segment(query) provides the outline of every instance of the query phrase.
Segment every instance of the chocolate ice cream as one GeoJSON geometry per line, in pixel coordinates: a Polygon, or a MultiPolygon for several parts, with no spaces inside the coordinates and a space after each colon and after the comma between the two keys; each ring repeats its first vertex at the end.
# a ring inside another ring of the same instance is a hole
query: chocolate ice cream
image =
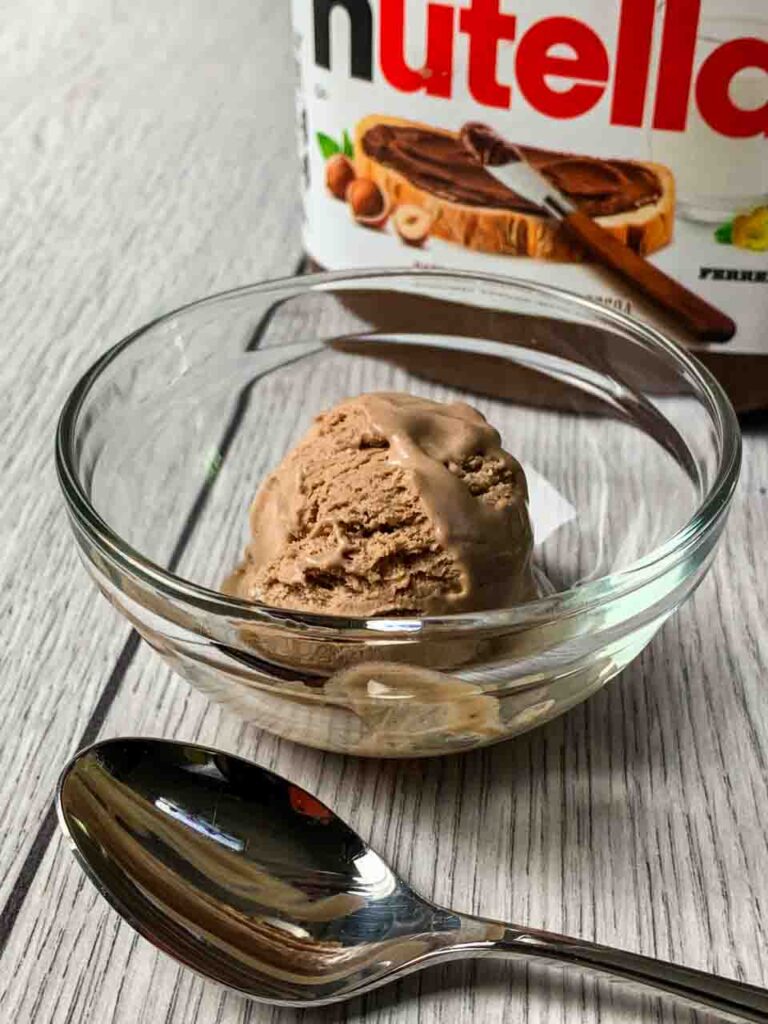
{"type": "Polygon", "coordinates": [[[227,583],[228,591],[240,597],[290,609],[349,616],[436,615],[509,606],[535,597],[531,568],[532,532],[528,516],[526,479],[519,462],[501,448],[499,434],[478,411],[463,403],[442,404],[405,394],[375,392],[345,401],[319,416],[308,433],[264,482],[249,512],[252,537],[243,562],[227,583]]]}

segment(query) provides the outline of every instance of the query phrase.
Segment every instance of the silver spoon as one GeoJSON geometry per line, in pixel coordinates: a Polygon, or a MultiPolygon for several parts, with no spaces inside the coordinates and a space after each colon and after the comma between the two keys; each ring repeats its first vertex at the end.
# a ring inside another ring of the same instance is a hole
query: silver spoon
{"type": "Polygon", "coordinates": [[[523,958],[577,967],[641,985],[736,1020],[768,1022],[768,991],[683,967],[567,937],[463,915],[439,907],[413,892],[361,838],[321,803],[299,787],[253,763],[213,749],[153,739],[129,738],[105,741],[77,754],[62,773],[56,798],[60,822],[85,870],[108,901],[138,932],[163,951],[208,978],[252,998],[279,1005],[314,1006],[354,997],[426,966],[469,957],[523,958]]]}

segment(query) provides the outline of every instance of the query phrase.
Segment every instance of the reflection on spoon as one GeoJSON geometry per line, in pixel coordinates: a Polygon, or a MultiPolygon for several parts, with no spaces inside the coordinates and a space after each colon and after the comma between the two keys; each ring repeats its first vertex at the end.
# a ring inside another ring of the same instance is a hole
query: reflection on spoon
{"type": "Polygon", "coordinates": [[[353,997],[428,965],[468,957],[525,958],[573,966],[638,983],[739,1020],[768,1022],[768,991],[663,962],[548,933],[461,915],[438,907],[413,892],[362,839],[313,796],[284,779],[248,761],[211,749],[159,739],[111,739],[77,754],[61,775],[57,804],[60,821],[82,865],[104,896],[137,931],[166,953],[214,981],[258,1000],[285,1005],[317,1005],[353,997]]]}

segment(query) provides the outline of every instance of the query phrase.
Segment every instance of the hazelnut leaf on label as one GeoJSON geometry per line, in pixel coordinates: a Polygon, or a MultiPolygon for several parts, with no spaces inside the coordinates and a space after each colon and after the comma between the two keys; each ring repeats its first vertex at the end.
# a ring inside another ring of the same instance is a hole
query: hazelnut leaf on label
{"type": "Polygon", "coordinates": [[[351,159],[354,157],[354,147],[348,132],[345,128],[343,135],[342,151],[344,155],[351,159]]]}
{"type": "Polygon", "coordinates": [[[316,137],[323,158],[327,160],[332,156],[341,152],[342,148],[336,140],[321,132],[317,132],[316,137]]]}
{"type": "Polygon", "coordinates": [[[730,221],[718,227],[714,233],[715,238],[718,243],[729,245],[733,243],[733,221],[730,221]]]}

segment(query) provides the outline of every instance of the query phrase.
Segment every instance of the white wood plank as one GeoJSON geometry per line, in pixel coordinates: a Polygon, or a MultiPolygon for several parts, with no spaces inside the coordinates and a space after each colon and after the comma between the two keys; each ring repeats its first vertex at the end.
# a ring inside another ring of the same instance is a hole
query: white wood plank
{"type": "Polygon", "coordinates": [[[0,743],[0,907],[8,897],[49,801],[58,770],[79,739],[128,632],[95,597],[78,565],[69,539],[52,465],[53,434],[58,412],[72,384],[102,349],[154,315],[211,291],[291,272],[299,256],[288,13],[284,4],[231,0],[212,6],[201,0],[179,6],[147,0],[129,4],[9,0],[0,19],[0,151],[3,157],[0,190],[0,320],[3,325],[0,369],[3,487],[0,496],[0,569],[3,630],[0,743]]]}

